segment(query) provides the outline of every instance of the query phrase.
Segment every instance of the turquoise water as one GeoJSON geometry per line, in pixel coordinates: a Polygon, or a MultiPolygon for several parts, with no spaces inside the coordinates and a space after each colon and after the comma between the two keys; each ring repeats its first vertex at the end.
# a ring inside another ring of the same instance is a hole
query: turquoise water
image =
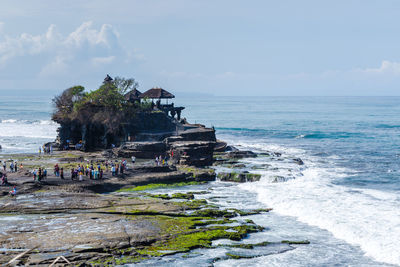
{"type": "MultiPolygon", "coordinates": [[[[278,173],[284,182],[275,183],[273,177],[277,175],[272,169],[257,172],[262,174],[261,182],[240,186],[248,191],[257,193],[257,200],[272,208],[277,214],[295,217],[298,221],[327,230],[336,237],[358,247],[369,257],[381,262],[400,265],[400,250],[397,245],[400,240],[400,97],[211,97],[186,100],[187,109],[185,114],[190,121],[202,122],[209,126],[215,126],[218,138],[226,140],[231,144],[260,152],[267,151],[278,151],[289,157],[301,157],[306,165],[299,167],[283,162],[277,162],[274,166],[280,169],[278,173]]],[[[263,165],[263,159],[248,160],[254,164],[263,165]]]]}
{"type": "Polygon", "coordinates": [[[220,139],[254,140],[259,143],[280,144],[305,150],[314,155],[324,158],[332,156],[338,156],[337,165],[349,168],[356,173],[350,177],[334,181],[339,184],[356,185],[362,187],[396,191],[400,190],[399,172],[400,168],[400,97],[246,97],[219,97],[217,98],[204,98],[186,101],[188,107],[185,113],[190,121],[196,121],[215,126],[220,139]]]}
{"type": "MultiPolygon", "coordinates": [[[[297,234],[303,231],[320,236],[315,242],[334,244],[329,248],[332,260],[344,253],[348,253],[346,260],[334,264],[345,265],[363,265],[390,264],[400,265],[400,207],[400,97],[217,97],[209,96],[180,98],[178,94],[174,104],[186,106],[182,116],[190,121],[216,127],[217,138],[228,141],[230,145],[259,152],[272,151],[282,153],[282,160],[267,163],[271,166],[252,171],[262,175],[262,181],[235,186],[239,192],[248,192],[248,200],[274,209],[275,220],[264,218],[269,223],[277,223],[270,228],[279,228],[279,223],[293,226],[287,230],[297,234]],[[300,166],[292,162],[292,158],[301,158],[305,164],[300,166]],[[297,229],[293,222],[299,222],[297,229]],[[276,182],[277,175],[281,179],[276,182]]],[[[43,142],[55,140],[57,125],[50,121],[51,107],[49,94],[35,95],[17,94],[0,97],[0,143],[3,147],[3,153],[35,152],[43,142]]],[[[280,256],[253,260],[252,264],[261,266],[266,262],[278,266],[287,264],[291,257],[303,257],[302,265],[320,266],[327,263],[307,258],[307,247],[280,256]]],[[[265,166],[265,158],[256,158],[245,161],[254,166],[265,166]]],[[[321,249],[312,253],[327,253],[321,249]]]]}

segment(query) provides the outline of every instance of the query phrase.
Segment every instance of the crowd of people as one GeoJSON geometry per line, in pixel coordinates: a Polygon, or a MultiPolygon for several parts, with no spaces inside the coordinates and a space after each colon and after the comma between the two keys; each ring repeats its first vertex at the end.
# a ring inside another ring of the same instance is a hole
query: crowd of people
{"type": "Polygon", "coordinates": [[[52,145],[47,146],[43,145],[42,147],[39,147],[39,152],[38,150],[39,157],[42,153],[43,151],[43,154],[52,154],[53,150],[53,149],[52,145]]]}
{"type": "MultiPolygon", "coordinates": [[[[9,164],[9,171],[12,172],[17,172],[18,170],[18,165],[17,161],[10,160],[12,161],[9,164]]],[[[0,163],[2,165],[3,169],[3,171],[7,171],[7,161],[4,160],[3,163],[1,160],[0,163]]],[[[20,168],[24,168],[23,167],[21,162],[20,168]]]]}
{"type": "MultiPolygon", "coordinates": [[[[0,171],[0,186],[10,186],[10,183],[8,182],[7,171],[7,161],[5,160],[1,161],[0,162],[0,166],[2,166],[2,171],[0,171]]],[[[8,166],[8,171],[12,173],[17,172],[18,170],[18,165],[17,161],[11,160],[8,166]]],[[[13,186],[13,189],[8,193],[12,196],[16,196],[17,192],[17,190],[16,186],[13,186]]],[[[22,163],[20,166],[20,169],[23,168],[22,163]]]]}
{"type": "MultiPolygon", "coordinates": [[[[70,179],[72,180],[83,181],[85,177],[93,180],[99,180],[104,178],[105,172],[108,172],[113,177],[119,177],[125,173],[128,168],[127,160],[120,160],[99,162],[87,161],[87,164],[82,163],[70,169],[70,179]]],[[[18,171],[18,169],[23,169],[22,162],[18,167],[18,162],[13,160],[9,160],[7,161],[0,161],[0,166],[4,167],[2,172],[0,168],[0,181],[2,186],[10,186],[7,177],[7,171],[13,173],[18,171]]],[[[47,168],[42,167],[30,171],[34,181],[40,182],[48,177],[48,173],[47,168]]],[[[170,157],[173,157],[173,151],[165,156],[156,156],[155,161],[156,166],[166,166],[170,157]]],[[[54,164],[54,176],[63,180],[67,177],[64,172],[64,168],[58,164],[54,164]]],[[[52,153],[52,149],[50,145],[47,147],[39,148],[39,154],[44,153],[52,153]]],[[[12,196],[16,196],[17,192],[17,188],[14,186],[12,191],[8,192],[12,196]]],[[[131,162],[133,167],[137,159],[132,155],[131,162]]]]}

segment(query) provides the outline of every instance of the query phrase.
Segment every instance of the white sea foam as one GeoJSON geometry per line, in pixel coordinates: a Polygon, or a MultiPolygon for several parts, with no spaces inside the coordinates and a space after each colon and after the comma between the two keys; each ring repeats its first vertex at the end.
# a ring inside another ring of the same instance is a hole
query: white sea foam
{"type": "Polygon", "coordinates": [[[52,141],[56,138],[58,125],[50,120],[43,120],[31,121],[25,120],[3,119],[0,123],[0,143],[2,147],[1,153],[23,153],[36,152],[38,148],[45,142],[52,141]]]}
{"type": "Polygon", "coordinates": [[[14,119],[4,119],[6,120],[1,120],[1,123],[14,123],[18,121],[14,119]]]}
{"type": "Polygon", "coordinates": [[[20,121],[9,119],[11,120],[3,120],[0,124],[0,137],[18,137],[41,138],[55,138],[56,134],[56,130],[58,126],[57,124],[50,121],[37,121],[33,122],[27,121],[20,121]]]}
{"type": "MultiPolygon", "coordinates": [[[[263,175],[260,182],[243,184],[241,187],[258,194],[258,200],[280,214],[296,217],[299,221],[325,229],[331,232],[334,236],[351,244],[359,246],[367,255],[379,261],[391,264],[400,264],[400,250],[398,246],[400,239],[400,201],[399,196],[393,193],[369,189],[352,188],[333,184],[332,180],[348,175],[349,170],[335,167],[334,164],[320,164],[318,159],[307,155],[304,151],[297,149],[289,149],[279,146],[265,145],[263,149],[268,150],[275,148],[290,154],[290,157],[302,157],[305,162],[305,166],[299,166],[293,163],[282,161],[268,162],[273,166],[263,171],[257,171],[263,175]],[[283,182],[273,183],[272,177],[277,175],[284,177],[294,176],[296,179],[287,179],[283,182]],[[291,170],[287,167],[291,163],[291,170]]],[[[256,164],[260,164],[262,159],[257,158],[249,160],[256,164]]],[[[242,143],[241,146],[253,147],[253,144],[242,143]]],[[[257,150],[264,145],[256,145],[257,150]]]]}

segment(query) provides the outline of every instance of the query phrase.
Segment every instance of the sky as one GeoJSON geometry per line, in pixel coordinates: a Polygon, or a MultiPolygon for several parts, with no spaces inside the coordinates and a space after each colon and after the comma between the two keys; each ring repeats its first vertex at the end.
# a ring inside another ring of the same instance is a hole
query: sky
{"type": "Polygon", "coordinates": [[[252,0],[246,1],[228,0],[67,0],[52,1],[48,0],[2,0],[0,12],[0,91],[21,90],[46,90],[57,92],[78,84],[89,90],[97,89],[107,74],[137,79],[141,92],[156,86],[175,92],[224,96],[306,96],[311,95],[326,96],[400,96],[400,0],[346,0],[324,1],[317,0],[287,1],[252,0]]]}

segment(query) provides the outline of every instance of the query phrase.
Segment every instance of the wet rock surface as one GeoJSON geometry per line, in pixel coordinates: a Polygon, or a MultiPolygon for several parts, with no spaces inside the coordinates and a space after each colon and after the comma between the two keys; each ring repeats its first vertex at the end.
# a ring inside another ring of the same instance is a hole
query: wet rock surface
{"type": "Polygon", "coordinates": [[[221,172],[216,176],[222,181],[228,181],[241,183],[248,182],[252,182],[259,181],[261,178],[261,174],[247,173],[241,172],[243,173],[231,172],[229,173],[221,172]]]}
{"type": "MultiPolygon", "coordinates": [[[[71,181],[68,175],[64,181],[51,174],[43,182],[34,182],[28,168],[41,165],[51,166],[62,160],[62,166],[70,167],[93,160],[102,164],[106,160],[101,153],[83,154],[77,152],[68,154],[62,153],[52,156],[39,158],[22,155],[18,160],[24,164],[24,169],[17,172],[8,174],[10,186],[0,187],[0,191],[4,196],[0,198],[0,264],[4,264],[22,252],[34,249],[19,259],[19,265],[28,265],[49,266],[58,256],[65,256],[73,265],[112,266],[141,261],[182,252],[188,252],[194,248],[212,248],[212,240],[220,239],[238,241],[244,238],[250,233],[264,231],[251,220],[237,220],[238,217],[267,212],[270,209],[244,210],[220,208],[211,201],[197,197],[210,192],[200,191],[183,193],[153,194],[143,191],[157,187],[181,186],[215,180],[217,174],[212,169],[183,166],[156,166],[153,161],[140,160],[122,174],[113,177],[107,170],[102,180],[92,180],[84,176],[84,181],[71,181]],[[16,184],[18,192],[17,197],[10,197],[7,192],[16,184]]],[[[218,174],[220,179],[238,182],[258,180],[259,176],[241,170],[218,174]]],[[[250,251],[240,247],[230,247],[231,253],[224,256],[230,258],[261,256],[267,254],[261,247],[255,246],[254,250],[250,251]]],[[[218,157],[223,158],[223,163],[236,161],[235,168],[243,168],[247,165],[222,153],[218,157]]],[[[268,251],[277,246],[280,250],[292,249],[290,242],[268,246],[268,251]]],[[[182,144],[188,141],[175,140],[170,144],[182,144]]]]}

